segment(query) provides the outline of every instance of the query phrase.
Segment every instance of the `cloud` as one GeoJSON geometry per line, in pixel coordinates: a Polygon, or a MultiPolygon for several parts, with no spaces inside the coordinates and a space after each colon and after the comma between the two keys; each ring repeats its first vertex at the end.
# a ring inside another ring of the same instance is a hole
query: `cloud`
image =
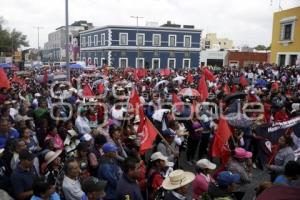
{"type": "MultiPolygon", "coordinates": [[[[93,23],[96,26],[102,26],[110,24],[117,25],[135,25],[136,21],[129,17],[133,15],[145,17],[139,21],[140,25],[144,25],[148,21],[155,21],[162,25],[168,20],[180,24],[190,24],[202,29],[206,32],[216,32],[219,37],[225,37],[234,40],[235,45],[241,45],[246,44],[253,46],[260,44],[269,45],[271,40],[273,11],[278,11],[278,0],[274,0],[271,6],[271,0],[166,0],[111,0],[107,1],[93,0],[69,0],[69,24],[76,20],[86,20],[93,23]]],[[[11,29],[15,28],[27,35],[31,47],[37,47],[37,30],[33,27],[38,26],[44,27],[40,31],[40,46],[47,41],[48,33],[53,32],[57,27],[65,25],[65,1],[61,0],[53,0],[49,1],[41,0],[0,0],[0,15],[4,17],[7,22],[5,25],[11,29]]],[[[300,5],[299,0],[291,0],[287,1],[281,1],[281,7],[284,9],[300,5]]]]}

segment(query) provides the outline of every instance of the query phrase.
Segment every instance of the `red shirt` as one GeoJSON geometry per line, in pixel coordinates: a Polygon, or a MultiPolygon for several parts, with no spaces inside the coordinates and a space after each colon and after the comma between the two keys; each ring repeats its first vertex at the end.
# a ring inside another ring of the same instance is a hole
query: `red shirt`
{"type": "Polygon", "coordinates": [[[280,122],[287,121],[289,118],[286,112],[284,111],[278,111],[277,113],[276,111],[274,118],[275,122],[280,122]]]}

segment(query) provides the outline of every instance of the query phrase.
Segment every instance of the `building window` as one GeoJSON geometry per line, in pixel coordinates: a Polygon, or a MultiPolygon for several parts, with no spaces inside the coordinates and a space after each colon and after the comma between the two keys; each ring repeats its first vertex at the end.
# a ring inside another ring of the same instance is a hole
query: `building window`
{"type": "Polygon", "coordinates": [[[82,37],[82,47],[85,47],[86,45],[86,37],[82,37]]]}
{"type": "Polygon", "coordinates": [[[159,69],[160,67],[160,59],[158,58],[153,58],[152,61],[152,69],[159,69]]]}
{"type": "Polygon", "coordinates": [[[119,67],[124,68],[128,66],[128,58],[119,58],[119,67]]]}
{"type": "Polygon", "coordinates": [[[176,68],[176,59],[172,58],[169,58],[168,61],[168,68],[176,68]]]}
{"type": "Polygon", "coordinates": [[[287,40],[292,40],[292,33],[293,23],[284,23],[286,24],[281,24],[281,39],[282,41],[287,40]]]}
{"type": "Polygon", "coordinates": [[[284,54],[280,54],[279,57],[279,64],[280,66],[284,66],[285,64],[286,55],[284,54]]]}
{"type": "Polygon", "coordinates": [[[291,17],[287,17],[280,20],[280,41],[289,41],[293,40],[294,36],[295,25],[296,23],[297,17],[295,16],[289,16],[291,17]]]}
{"type": "Polygon", "coordinates": [[[191,36],[189,36],[185,35],[184,38],[184,47],[191,47],[191,36]]]}
{"type": "Polygon", "coordinates": [[[94,46],[98,46],[98,35],[94,35],[94,46]]]}
{"type": "Polygon", "coordinates": [[[210,49],[210,41],[205,41],[205,47],[206,49],[210,49]]]}
{"type": "Polygon", "coordinates": [[[88,65],[92,65],[92,61],[91,57],[88,57],[88,65]]]}
{"type": "Polygon", "coordinates": [[[226,45],[226,42],[224,42],[224,45],[226,45]]]}
{"type": "Polygon", "coordinates": [[[98,66],[98,58],[96,56],[94,59],[94,65],[97,66],[98,66]]]}
{"type": "Polygon", "coordinates": [[[136,58],[136,68],[140,68],[144,67],[144,58],[136,58]]]}
{"type": "Polygon", "coordinates": [[[119,45],[128,45],[128,33],[120,33],[119,36],[119,45]]]}
{"type": "Polygon", "coordinates": [[[167,44],[171,47],[175,47],[176,45],[176,35],[169,35],[169,44],[167,44]]]}
{"type": "Polygon", "coordinates": [[[91,36],[88,36],[88,46],[91,46],[91,36]]]}
{"type": "Polygon", "coordinates": [[[107,65],[107,60],[105,58],[101,58],[101,66],[107,65]]]}
{"type": "Polygon", "coordinates": [[[183,68],[190,68],[190,59],[183,59],[183,68]]]}
{"type": "Polygon", "coordinates": [[[161,44],[161,35],[159,34],[153,34],[153,44],[151,45],[156,46],[160,46],[161,44]]]}
{"type": "Polygon", "coordinates": [[[144,46],[145,38],[145,34],[139,33],[138,33],[136,35],[136,45],[139,46],[144,46]]]}
{"type": "Polygon", "coordinates": [[[101,45],[104,46],[105,44],[105,34],[103,34],[105,33],[101,34],[101,45]]]}

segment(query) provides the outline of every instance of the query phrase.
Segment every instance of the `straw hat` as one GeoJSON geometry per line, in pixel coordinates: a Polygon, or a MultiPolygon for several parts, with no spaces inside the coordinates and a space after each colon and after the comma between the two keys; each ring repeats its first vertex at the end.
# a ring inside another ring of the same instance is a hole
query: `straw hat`
{"type": "Polygon", "coordinates": [[[167,190],[173,190],[184,186],[190,183],[195,179],[195,175],[194,174],[190,172],[186,172],[182,170],[176,170],[172,172],[171,172],[168,177],[166,177],[162,184],[162,187],[167,190]]]}
{"type": "Polygon", "coordinates": [[[44,158],[47,164],[48,165],[58,157],[62,152],[62,150],[57,150],[56,152],[52,151],[46,152],[48,153],[44,156],[46,157],[44,158]]]}

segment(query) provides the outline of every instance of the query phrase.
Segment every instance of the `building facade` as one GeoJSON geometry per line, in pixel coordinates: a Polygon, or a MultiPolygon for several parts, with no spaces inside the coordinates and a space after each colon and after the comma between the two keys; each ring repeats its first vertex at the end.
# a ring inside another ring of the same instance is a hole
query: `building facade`
{"type": "MultiPolygon", "coordinates": [[[[42,61],[47,62],[53,62],[66,61],[66,53],[65,49],[66,43],[66,39],[65,35],[66,31],[65,26],[63,26],[58,28],[53,32],[48,34],[48,41],[44,44],[44,48],[42,51],[42,61]]],[[[93,28],[92,24],[85,21],[78,21],[76,22],[75,22],[69,26],[69,45],[70,43],[69,49],[70,61],[75,61],[79,60],[79,32],[93,28]]]]}
{"type": "Polygon", "coordinates": [[[202,44],[202,48],[205,49],[218,49],[225,50],[232,49],[234,48],[233,44],[233,40],[231,40],[227,38],[217,38],[217,37],[216,33],[207,33],[205,38],[203,39],[202,44]]]}
{"type": "Polygon", "coordinates": [[[227,63],[227,51],[208,50],[203,50],[202,52],[201,50],[201,66],[215,66],[222,67],[226,65],[227,63]]]}
{"type": "Polygon", "coordinates": [[[198,67],[200,64],[200,52],[201,36],[202,30],[192,28],[170,27],[153,27],[117,26],[107,26],[105,27],[97,28],[81,32],[80,35],[80,58],[88,64],[93,64],[98,66],[106,64],[115,67],[143,67],[155,69],[158,68],[167,68],[198,67]]]}
{"type": "Polygon", "coordinates": [[[228,60],[227,58],[228,62],[227,65],[230,66],[245,67],[249,65],[263,64],[264,63],[268,62],[268,54],[270,53],[264,52],[265,53],[259,52],[244,52],[232,51],[228,51],[228,56],[227,54],[228,60]]]}
{"type": "Polygon", "coordinates": [[[271,43],[271,62],[277,64],[281,66],[288,65],[292,66],[297,64],[300,60],[300,7],[297,7],[281,11],[274,13],[273,20],[272,45],[271,43]]]}

